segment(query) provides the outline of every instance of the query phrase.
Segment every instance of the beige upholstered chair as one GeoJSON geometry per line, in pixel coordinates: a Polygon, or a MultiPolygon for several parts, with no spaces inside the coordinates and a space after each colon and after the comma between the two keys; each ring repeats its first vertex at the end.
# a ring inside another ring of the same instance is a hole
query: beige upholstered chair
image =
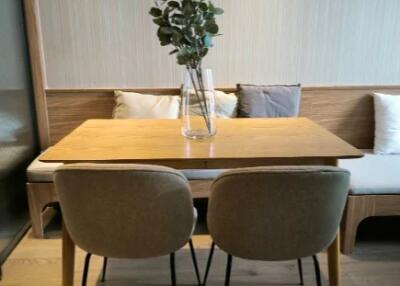
{"type": "Polygon", "coordinates": [[[319,265],[316,254],[324,249],[332,242],[336,235],[345,205],[348,192],[350,175],[348,171],[335,167],[301,166],[291,167],[262,167],[238,169],[225,172],[218,177],[213,182],[208,212],[208,227],[214,242],[211,249],[204,280],[205,285],[215,244],[228,254],[225,285],[229,285],[232,261],[232,256],[255,260],[273,261],[297,259],[313,255],[318,285],[320,285],[319,265]]]}
{"type": "MultiPolygon", "coordinates": [[[[179,172],[173,169],[159,166],[139,165],[103,164],[72,164],[62,166],[57,169],[54,176],[56,190],[59,198],[64,221],[74,243],[87,252],[82,285],[86,285],[87,275],[91,254],[116,258],[143,258],[170,255],[172,285],[176,285],[175,266],[175,258],[174,253],[189,241],[193,260],[199,284],[200,280],[191,237],[196,219],[196,215],[194,211],[191,193],[187,179],[179,172]]],[[[105,264],[103,269],[105,274],[105,264]]]]}

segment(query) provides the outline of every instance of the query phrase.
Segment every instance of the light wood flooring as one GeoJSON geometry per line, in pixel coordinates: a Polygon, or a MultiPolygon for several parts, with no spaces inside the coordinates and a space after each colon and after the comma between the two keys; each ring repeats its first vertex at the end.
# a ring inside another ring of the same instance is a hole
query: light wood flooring
{"type": "MultiPolygon", "coordinates": [[[[60,285],[61,273],[61,262],[60,258],[61,248],[60,239],[54,239],[40,240],[34,239],[28,234],[16,249],[3,267],[3,280],[0,285],[5,286],[19,286],[60,285]]],[[[400,285],[400,243],[368,243],[359,243],[356,252],[351,256],[342,256],[343,280],[343,285],[348,286],[359,285],[396,286],[400,285]]],[[[169,270],[167,257],[141,260],[110,260],[106,284],[99,282],[99,276],[102,259],[98,257],[93,258],[89,275],[89,285],[169,285],[169,270]]],[[[232,285],[293,285],[298,283],[298,276],[295,262],[258,262],[235,259],[232,278],[232,285]]],[[[187,249],[184,249],[177,254],[177,271],[179,285],[196,285],[189,253],[187,249]]],[[[223,285],[225,261],[225,254],[217,250],[208,285],[223,285]]],[[[208,252],[209,238],[205,236],[195,236],[194,241],[197,248],[198,260],[203,274],[208,252]]],[[[80,285],[83,265],[84,252],[78,249],[75,272],[76,285],[80,285]]],[[[304,265],[306,285],[315,285],[311,260],[305,258],[304,265]]],[[[319,254],[324,280],[326,277],[326,254],[319,254]]],[[[326,280],[323,285],[327,285],[326,280]]]]}
{"type": "MultiPolygon", "coordinates": [[[[400,220],[395,220],[379,228],[363,230],[373,234],[367,238],[358,242],[356,250],[352,256],[342,256],[342,286],[400,286],[400,240],[398,236],[393,237],[391,232],[390,239],[382,238],[383,229],[398,229],[400,220]]],[[[61,277],[61,241],[58,237],[42,240],[32,239],[30,231],[24,238],[3,266],[3,279],[0,283],[1,286],[37,286],[60,285],[61,277]]],[[[99,278],[102,259],[98,257],[93,258],[89,274],[89,286],[98,285],[128,286],[126,285],[153,286],[169,285],[169,261],[167,257],[139,260],[110,260],[106,283],[100,283],[99,278]]],[[[299,280],[295,261],[281,262],[262,262],[233,259],[232,285],[268,286],[277,285],[297,285],[299,280]]],[[[177,253],[177,271],[178,285],[196,285],[189,250],[185,248],[177,253]]],[[[208,285],[223,285],[226,255],[217,249],[208,285]]],[[[203,275],[208,253],[210,239],[207,235],[195,235],[194,240],[201,272],[203,275]]],[[[311,259],[304,259],[305,285],[315,285],[314,274],[311,259]]],[[[80,285],[83,266],[84,252],[78,249],[75,270],[75,285],[80,285]]],[[[323,285],[327,285],[326,255],[323,253],[318,255],[321,263],[323,279],[323,285]]]]}

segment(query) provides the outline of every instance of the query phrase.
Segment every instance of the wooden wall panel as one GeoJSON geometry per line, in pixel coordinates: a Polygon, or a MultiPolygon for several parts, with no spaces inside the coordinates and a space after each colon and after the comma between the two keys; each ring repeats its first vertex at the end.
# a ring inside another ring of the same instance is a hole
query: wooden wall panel
{"type": "Polygon", "coordinates": [[[93,118],[112,118],[113,100],[112,92],[91,92],[73,93],[63,92],[61,93],[48,93],[47,97],[48,105],[48,111],[50,126],[50,131],[51,145],[57,142],[85,120],[93,118]]]}
{"type": "Polygon", "coordinates": [[[36,118],[39,136],[40,146],[42,150],[48,147],[50,143],[49,127],[45,89],[47,84],[44,57],[42,35],[40,16],[39,4],[38,0],[24,0],[23,2],[24,8],[26,31],[28,43],[31,68],[31,73],[35,102],[36,118]]]}
{"type": "MultiPolygon", "coordinates": [[[[400,0],[216,0],[217,4],[225,9],[225,14],[218,19],[223,35],[215,39],[215,47],[210,51],[205,64],[213,69],[217,86],[232,86],[238,83],[284,84],[300,82],[305,85],[368,85],[399,84],[400,74],[400,0]]],[[[156,28],[147,12],[154,1],[148,0],[39,0],[48,84],[49,88],[99,88],[112,86],[123,87],[175,87],[181,82],[182,71],[175,63],[174,57],[168,56],[169,48],[161,48],[156,37],[156,28]]]]}
{"type": "MultiPolygon", "coordinates": [[[[400,94],[400,86],[360,86],[358,87],[304,87],[302,93],[301,116],[308,117],[358,148],[372,148],[374,135],[374,114],[372,92],[382,92],[400,94]]],[[[93,118],[111,118],[113,105],[113,89],[91,89],[53,90],[49,89],[47,93],[48,110],[50,126],[51,143],[54,144],[84,121],[93,118]]],[[[179,89],[174,88],[152,89],[142,89],[125,89],[123,90],[152,94],[179,94],[179,89]]],[[[237,88],[223,88],[227,92],[234,92],[237,88]]]]}
{"type": "Polygon", "coordinates": [[[360,89],[307,89],[303,94],[301,109],[300,114],[317,122],[332,132],[354,145],[360,148],[372,148],[374,136],[374,119],[373,98],[368,90],[360,89]]]}

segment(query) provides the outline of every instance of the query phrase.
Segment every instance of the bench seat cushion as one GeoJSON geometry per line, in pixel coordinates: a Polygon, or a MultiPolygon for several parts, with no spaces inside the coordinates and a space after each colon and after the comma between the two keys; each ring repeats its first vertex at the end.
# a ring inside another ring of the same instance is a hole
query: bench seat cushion
{"type": "Polygon", "coordinates": [[[53,174],[57,167],[58,167],[64,164],[62,163],[56,163],[40,162],[37,157],[28,167],[27,170],[27,174],[28,182],[32,183],[35,182],[53,182],[53,174]]]}
{"type": "Polygon", "coordinates": [[[365,154],[364,158],[356,159],[347,159],[339,160],[339,166],[348,170],[351,172],[350,194],[355,195],[397,194],[400,194],[400,155],[381,155],[373,154],[371,150],[363,150],[365,154]]]}
{"type": "MultiPolygon", "coordinates": [[[[348,169],[351,173],[351,181],[350,194],[354,195],[381,194],[400,194],[400,155],[374,155],[371,150],[363,150],[365,153],[365,157],[358,159],[351,159],[339,160],[339,166],[343,168],[348,169]]],[[[53,182],[53,171],[63,163],[47,163],[41,162],[36,158],[30,165],[27,170],[28,182],[53,182]]],[[[189,170],[181,170],[184,175],[190,180],[212,180],[222,172],[226,170],[215,169],[205,170],[187,169],[189,170]]]]}
{"type": "MultiPolygon", "coordinates": [[[[37,157],[29,166],[27,169],[28,182],[53,182],[53,174],[56,168],[62,165],[62,163],[56,163],[40,162],[37,157]]],[[[225,171],[218,169],[187,169],[180,171],[185,175],[188,180],[212,180],[222,172],[225,171]]]]}
{"type": "Polygon", "coordinates": [[[183,170],[180,170],[188,180],[211,180],[215,179],[219,174],[227,170],[221,169],[187,169],[183,170]]]}

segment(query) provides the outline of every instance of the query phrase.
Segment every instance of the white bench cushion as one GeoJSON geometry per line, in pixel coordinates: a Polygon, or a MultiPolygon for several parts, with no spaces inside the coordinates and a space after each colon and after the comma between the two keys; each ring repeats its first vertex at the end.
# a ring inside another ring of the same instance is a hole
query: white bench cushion
{"type": "Polygon", "coordinates": [[[372,153],[372,150],[363,150],[365,154],[364,158],[356,159],[347,159],[339,160],[339,166],[348,170],[351,172],[350,194],[357,195],[392,194],[400,194],[400,155],[377,155],[372,153]]]}
{"type": "MultiPolygon", "coordinates": [[[[339,160],[339,166],[343,168],[348,169],[351,173],[351,179],[350,194],[356,195],[377,194],[400,194],[400,155],[379,155],[373,154],[371,150],[363,150],[365,153],[365,157],[358,159],[349,159],[339,160]]],[[[62,163],[48,163],[40,162],[37,157],[29,166],[27,170],[28,182],[53,182],[53,173],[58,166],[62,165],[62,163]]],[[[190,180],[211,180],[226,170],[214,169],[206,169],[202,170],[194,169],[180,170],[190,180]]]]}
{"type": "Polygon", "coordinates": [[[221,169],[187,169],[183,170],[180,170],[188,180],[211,180],[215,179],[219,174],[227,170],[221,169]]]}
{"type": "MultiPolygon", "coordinates": [[[[37,157],[32,163],[28,166],[27,171],[28,182],[53,182],[53,174],[56,168],[62,165],[62,163],[54,163],[40,162],[37,157]]],[[[180,171],[185,175],[188,180],[212,180],[217,176],[225,170],[218,169],[185,169],[180,171]]]]}

